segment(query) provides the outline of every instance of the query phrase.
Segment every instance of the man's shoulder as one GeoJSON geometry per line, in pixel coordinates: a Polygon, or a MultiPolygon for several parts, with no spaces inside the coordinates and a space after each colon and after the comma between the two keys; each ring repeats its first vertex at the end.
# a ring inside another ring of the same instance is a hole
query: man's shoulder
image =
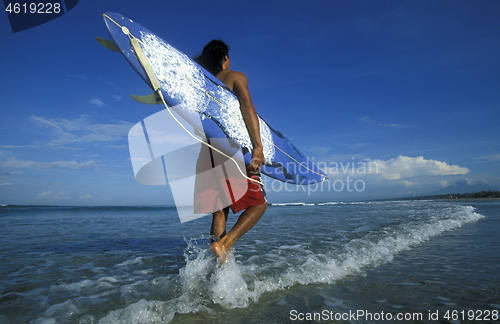
{"type": "Polygon", "coordinates": [[[235,79],[246,78],[245,74],[241,72],[232,70],[225,70],[220,73],[224,73],[226,77],[234,78],[235,79]]]}
{"type": "Polygon", "coordinates": [[[244,73],[238,71],[228,70],[222,70],[217,76],[217,78],[227,85],[230,89],[235,90],[237,89],[235,88],[247,87],[248,83],[248,81],[244,73]]]}
{"type": "Polygon", "coordinates": [[[228,72],[231,74],[228,74],[227,78],[233,82],[233,83],[238,84],[242,83],[246,84],[248,81],[246,75],[243,73],[238,71],[234,71],[232,70],[228,72]]]}

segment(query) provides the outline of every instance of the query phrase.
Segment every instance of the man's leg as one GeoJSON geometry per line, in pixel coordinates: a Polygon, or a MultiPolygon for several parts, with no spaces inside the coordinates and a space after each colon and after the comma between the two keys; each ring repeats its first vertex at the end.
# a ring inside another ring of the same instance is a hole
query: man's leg
{"type": "Polygon", "coordinates": [[[255,225],[264,213],[267,208],[267,202],[259,205],[250,207],[243,212],[231,230],[218,241],[212,244],[212,248],[216,256],[221,259],[221,262],[225,262],[226,253],[228,253],[234,244],[238,239],[255,225]]]}
{"type": "Polygon", "coordinates": [[[228,216],[229,210],[229,208],[223,208],[225,209],[213,213],[213,216],[211,228],[211,234],[213,237],[213,241],[220,239],[226,235],[226,224],[228,216]]]}

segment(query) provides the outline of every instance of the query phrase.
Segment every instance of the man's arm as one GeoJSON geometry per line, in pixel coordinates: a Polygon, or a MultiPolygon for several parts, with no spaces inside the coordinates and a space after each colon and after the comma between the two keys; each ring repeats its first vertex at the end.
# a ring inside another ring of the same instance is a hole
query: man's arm
{"type": "Polygon", "coordinates": [[[253,171],[258,171],[264,162],[263,146],[261,141],[259,120],[248,89],[248,81],[245,75],[240,72],[234,72],[234,79],[233,88],[239,100],[241,112],[251,139],[253,148],[252,155],[252,161],[248,168],[253,171]]]}

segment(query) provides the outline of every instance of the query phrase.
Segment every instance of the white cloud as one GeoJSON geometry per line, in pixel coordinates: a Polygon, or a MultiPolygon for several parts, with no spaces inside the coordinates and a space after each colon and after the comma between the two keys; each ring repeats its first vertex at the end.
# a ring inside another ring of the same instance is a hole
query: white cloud
{"type": "Polygon", "coordinates": [[[425,176],[454,175],[462,175],[471,172],[468,168],[455,165],[451,165],[444,162],[425,158],[421,156],[417,157],[399,156],[386,161],[380,160],[370,160],[370,162],[376,163],[378,167],[378,174],[388,180],[395,180],[412,177],[425,176]]]}
{"type": "Polygon", "coordinates": [[[495,154],[480,156],[475,158],[476,161],[481,162],[495,162],[500,161],[500,152],[499,154],[495,154]]]}
{"type": "Polygon", "coordinates": [[[4,161],[0,161],[0,168],[5,169],[21,169],[28,170],[32,169],[39,170],[83,170],[96,169],[96,162],[91,160],[86,162],[66,161],[40,162],[28,160],[21,160],[14,158],[12,158],[4,161]]]}
{"type": "Polygon", "coordinates": [[[464,178],[460,179],[456,180],[455,179],[454,184],[460,184],[473,185],[478,183],[472,179],[468,178],[464,178]]]}
{"type": "Polygon", "coordinates": [[[414,181],[410,181],[404,180],[402,182],[404,186],[409,187],[419,187],[420,185],[420,183],[414,181]]]}
{"type": "Polygon", "coordinates": [[[447,181],[440,181],[439,183],[442,188],[443,186],[443,188],[448,186],[451,184],[447,181]]]}
{"type": "Polygon", "coordinates": [[[409,126],[401,124],[395,123],[391,123],[393,124],[378,124],[378,125],[383,127],[398,128],[405,128],[409,126]]]}
{"type": "Polygon", "coordinates": [[[377,121],[370,116],[366,116],[358,118],[359,121],[366,124],[371,124],[376,125],[381,127],[396,128],[406,128],[410,126],[398,123],[393,123],[389,124],[385,123],[381,123],[377,121]]]}
{"type": "Polygon", "coordinates": [[[89,100],[89,103],[98,107],[104,107],[105,105],[103,101],[99,98],[91,98],[93,99],[89,100]]]}
{"type": "Polygon", "coordinates": [[[426,177],[457,175],[463,175],[471,172],[468,168],[455,165],[451,165],[445,162],[425,158],[421,156],[417,157],[401,156],[384,161],[379,159],[370,159],[356,160],[353,156],[350,161],[347,159],[340,162],[334,162],[324,163],[319,167],[326,171],[332,178],[341,178],[347,176],[358,178],[370,179],[375,181],[380,180],[389,181],[398,180],[405,180],[400,183],[408,187],[413,187],[422,185],[422,180],[408,179],[417,177],[421,178],[426,177]]]}
{"type": "Polygon", "coordinates": [[[70,120],[61,118],[47,118],[36,116],[31,116],[31,119],[37,126],[47,128],[51,131],[51,135],[53,138],[48,145],[60,145],[78,142],[91,142],[100,141],[100,142],[121,140],[126,138],[128,132],[133,124],[125,121],[116,121],[115,123],[101,124],[94,124],[87,116],[82,116],[79,118],[70,120]]]}
{"type": "Polygon", "coordinates": [[[375,123],[375,121],[372,117],[368,116],[363,116],[365,117],[360,117],[357,119],[361,122],[366,123],[375,123]]]}
{"type": "Polygon", "coordinates": [[[41,148],[44,146],[40,145],[0,145],[0,148],[3,149],[11,149],[28,148],[41,148]]]}
{"type": "Polygon", "coordinates": [[[108,147],[115,149],[126,149],[129,147],[126,145],[109,145],[108,147]]]}
{"type": "Polygon", "coordinates": [[[44,200],[54,200],[60,198],[64,196],[64,194],[60,192],[59,193],[55,193],[49,190],[38,194],[37,197],[37,199],[44,200]]]}

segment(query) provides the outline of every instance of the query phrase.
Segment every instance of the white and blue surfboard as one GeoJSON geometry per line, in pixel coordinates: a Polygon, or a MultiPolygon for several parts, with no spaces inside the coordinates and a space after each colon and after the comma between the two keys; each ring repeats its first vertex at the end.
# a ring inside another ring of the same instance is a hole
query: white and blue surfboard
{"type": "MultiPolygon", "coordinates": [[[[241,113],[238,99],[232,91],[214,76],[187,56],[144,27],[117,13],[107,13],[102,16],[113,41],[97,38],[103,46],[123,54],[127,60],[148,85],[153,88],[150,78],[133,47],[131,40],[139,44],[149,63],[161,87],[161,92],[167,104],[177,113],[207,138],[227,138],[240,147],[246,164],[250,164],[252,147],[251,141],[241,113]],[[193,121],[193,116],[196,116],[197,121],[193,121]]],[[[305,185],[323,181],[328,177],[310,160],[305,156],[282,134],[273,128],[259,115],[262,144],[264,148],[265,163],[262,167],[261,172],[270,177],[289,183],[305,185]]],[[[153,94],[149,96],[132,96],[135,100],[145,103],[161,103],[157,95],[153,94]]]]}

